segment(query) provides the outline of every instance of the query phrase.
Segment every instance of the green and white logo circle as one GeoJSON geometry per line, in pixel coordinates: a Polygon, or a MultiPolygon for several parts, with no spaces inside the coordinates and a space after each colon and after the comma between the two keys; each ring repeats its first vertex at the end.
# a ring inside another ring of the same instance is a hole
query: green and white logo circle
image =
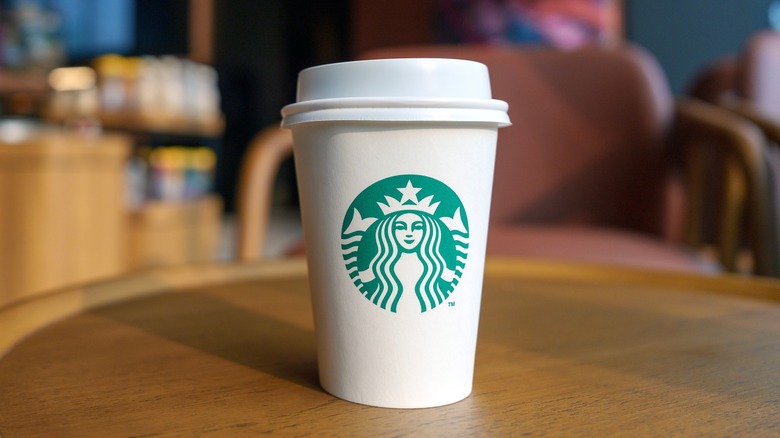
{"type": "Polygon", "coordinates": [[[446,301],[457,285],[465,267],[469,243],[469,228],[466,212],[457,194],[445,184],[435,179],[419,175],[398,175],[375,182],[360,193],[348,208],[343,222],[341,238],[343,256],[348,274],[361,294],[373,304],[395,313],[427,312],[446,301]]]}

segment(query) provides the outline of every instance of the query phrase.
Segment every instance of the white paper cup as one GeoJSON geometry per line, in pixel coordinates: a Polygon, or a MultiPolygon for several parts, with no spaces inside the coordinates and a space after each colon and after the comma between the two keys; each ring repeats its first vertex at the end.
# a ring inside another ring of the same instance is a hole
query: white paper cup
{"type": "Polygon", "coordinates": [[[497,128],[508,124],[506,103],[491,99],[487,67],[470,61],[442,59],[393,59],[333,64],[305,70],[299,76],[298,103],[283,108],[283,126],[292,128],[318,349],[320,382],[324,389],[337,397],[368,405],[398,408],[418,408],[445,405],[463,399],[471,393],[494,163],[497,128]]]}

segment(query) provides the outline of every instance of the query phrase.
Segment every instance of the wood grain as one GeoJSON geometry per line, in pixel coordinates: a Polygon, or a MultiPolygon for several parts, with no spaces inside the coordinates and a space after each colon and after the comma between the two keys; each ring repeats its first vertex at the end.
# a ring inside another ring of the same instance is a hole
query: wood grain
{"type": "Polygon", "coordinates": [[[317,384],[314,338],[303,262],[244,265],[207,265],[161,270],[101,284],[58,292],[0,311],[0,334],[11,325],[6,315],[23,304],[32,312],[36,302],[49,300],[51,314],[69,296],[74,314],[24,338],[0,360],[0,434],[5,438],[20,436],[256,436],[264,433],[381,436],[479,435],[694,436],[777,435],[780,431],[780,282],[728,276],[705,277],[645,271],[513,260],[493,260],[487,266],[474,389],[468,399],[445,407],[416,410],[396,410],[367,407],[339,400],[322,391],[317,384]]]}

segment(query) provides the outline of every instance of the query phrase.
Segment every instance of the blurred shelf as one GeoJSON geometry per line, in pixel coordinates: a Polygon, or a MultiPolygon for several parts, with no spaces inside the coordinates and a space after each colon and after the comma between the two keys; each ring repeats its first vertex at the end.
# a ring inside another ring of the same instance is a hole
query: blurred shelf
{"type": "MultiPolygon", "coordinates": [[[[225,125],[224,116],[208,120],[194,120],[183,117],[175,117],[163,114],[157,115],[147,115],[130,112],[101,112],[96,117],[100,122],[104,129],[126,131],[130,133],[146,134],[172,135],[211,138],[218,138],[223,134],[225,125]]],[[[59,114],[47,111],[44,115],[45,120],[56,123],[64,123],[73,117],[71,114],[59,114]]]]}
{"type": "Polygon", "coordinates": [[[45,74],[40,72],[33,72],[9,70],[0,68],[0,94],[27,93],[47,93],[51,91],[48,84],[47,79],[45,74]]]}
{"type": "Polygon", "coordinates": [[[222,225],[222,199],[218,196],[213,195],[194,200],[179,202],[150,201],[137,211],[130,213],[129,264],[132,269],[140,269],[215,260],[218,251],[219,241],[222,225]]]}

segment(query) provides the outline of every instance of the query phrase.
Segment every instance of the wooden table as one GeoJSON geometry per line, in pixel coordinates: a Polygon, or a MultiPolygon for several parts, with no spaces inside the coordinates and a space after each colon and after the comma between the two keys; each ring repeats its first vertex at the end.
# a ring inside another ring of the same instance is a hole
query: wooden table
{"type": "Polygon", "coordinates": [[[161,270],[109,282],[54,292],[0,310],[0,407],[0,435],[5,438],[21,436],[254,436],[269,432],[281,434],[372,435],[562,435],[747,436],[780,435],[780,282],[736,277],[703,277],[645,271],[513,260],[491,260],[487,266],[474,389],[467,400],[444,407],[418,410],[393,410],[357,405],[329,396],[317,384],[314,338],[304,264],[300,261],[247,265],[203,265],[161,270]]]}

